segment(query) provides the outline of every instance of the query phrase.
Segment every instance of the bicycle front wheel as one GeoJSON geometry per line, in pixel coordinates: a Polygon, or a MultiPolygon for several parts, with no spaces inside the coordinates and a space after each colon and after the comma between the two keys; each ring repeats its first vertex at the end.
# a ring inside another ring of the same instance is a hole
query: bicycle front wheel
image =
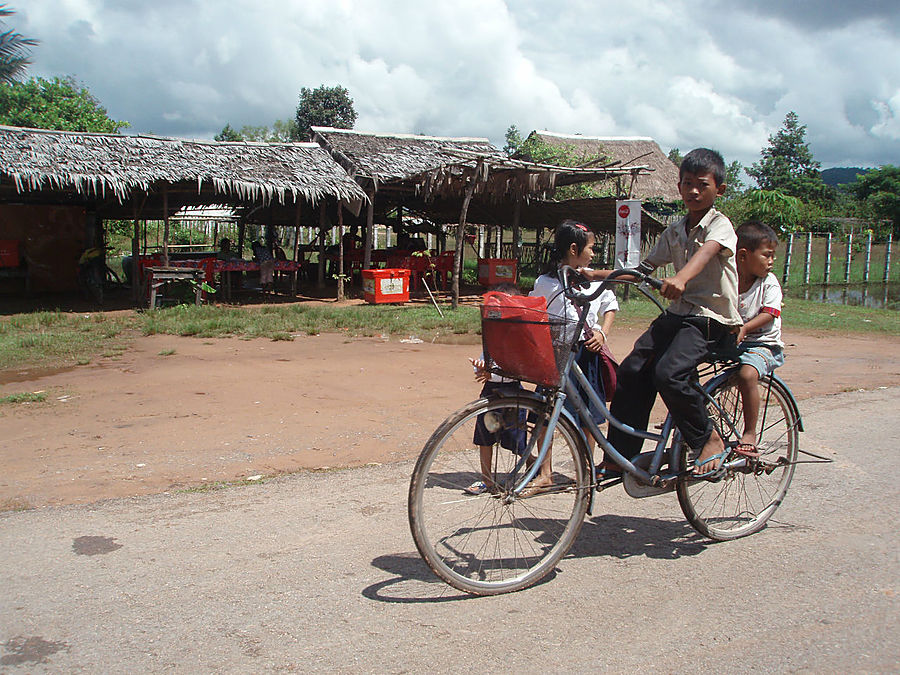
{"type": "MultiPolygon", "coordinates": [[[[760,403],[757,450],[760,454],[758,458],[747,458],[732,452],[726,459],[726,465],[731,467],[720,481],[713,482],[684,477],[677,484],[677,495],[683,512],[690,523],[698,532],[716,540],[729,540],[755,533],[763,527],[783,501],[794,473],[799,443],[799,422],[790,393],[777,382],[767,377],[758,382],[760,403]]],[[[729,378],[714,388],[709,394],[717,404],[708,403],[708,411],[716,429],[727,443],[738,441],[743,428],[743,402],[734,378],[729,378]]],[[[687,468],[687,452],[681,452],[682,472],[687,468]]]]}
{"type": "Polygon", "coordinates": [[[546,576],[569,550],[579,531],[590,499],[591,476],[587,450],[579,432],[569,420],[561,416],[553,434],[550,460],[554,484],[532,494],[515,495],[513,489],[524,478],[524,464],[515,470],[526,448],[533,448],[535,458],[546,429],[547,405],[526,396],[478,399],[450,416],[429,438],[416,465],[410,485],[408,507],[412,535],[423,559],[440,578],[459,590],[478,595],[490,595],[521,590],[546,576]],[[478,494],[480,488],[477,483],[485,482],[487,488],[478,494]],[[486,475],[482,470],[483,463],[490,468],[486,475]]]}

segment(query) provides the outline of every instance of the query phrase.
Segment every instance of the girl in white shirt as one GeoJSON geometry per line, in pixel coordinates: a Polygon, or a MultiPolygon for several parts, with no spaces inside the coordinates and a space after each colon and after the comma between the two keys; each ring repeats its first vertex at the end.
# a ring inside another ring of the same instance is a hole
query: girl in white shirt
{"type": "MultiPolygon", "coordinates": [[[[537,278],[531,296],[542,296],[547,299],[548,313],[551,318],[564,319],[567,326],[573,326],[578,319],[580,309],[563,294],[563,285],[559,277],[559,268],[565,264],[575,269],[589,266],[594,256],[595,235],[584,224],[571,220],[566,220],[557,227],[555,234],[553,251],[549,262],[542,275],[537,278]]],[[[585,307],[587,317],[583,333],[579,338],[579,351],[576,361],[601,400],[608,401],[614,392],[605,392],[603,388],[601,351],[610,333],[618,306],[615,294],[608,288],[585,307]]],[[[550,461],[549,455],[533,482],[533,489],[540,489],[552,485],[550,461]]],[[[598,425],[606,420],[601,411],[593,404],[589,404],[591,416],[598,425]]],[[[587,289],[588,294],[596,289],[600,282],[593,282],[587,289]]],[[[575,413],[568,399],[565,404],[568,409],[575,413]]],[[[574,337],[563,335],[561,339],[569,340],[574,337]]],[[[590,440],[590,436],[586,431],[585,436],[590,440]]],[[[581,395],[587,401],[587,395],[581,395]]]]}

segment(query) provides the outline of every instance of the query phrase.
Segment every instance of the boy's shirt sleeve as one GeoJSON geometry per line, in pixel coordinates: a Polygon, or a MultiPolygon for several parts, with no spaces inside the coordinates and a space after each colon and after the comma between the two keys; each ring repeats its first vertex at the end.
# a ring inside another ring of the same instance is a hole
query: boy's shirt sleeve
{"type": "Polygon", "coordinates": [[[783,292],[776,278],[770,273],[766,279],[763,286],[762,303],[760,312],[771,314],[777,319],[781,314],[783,299],[783,292]]]}
{"type": "Polygon", "coordinates": [[[725,258],[731,257],[736,253],[737,243],[737,236],[734,228],[731,222],[727,217],[720,213],[716,213],[708,225],[708,229],[705,237],[705,241],[716,241],[722,246],[722,250],[719,255],[725,258]]]}

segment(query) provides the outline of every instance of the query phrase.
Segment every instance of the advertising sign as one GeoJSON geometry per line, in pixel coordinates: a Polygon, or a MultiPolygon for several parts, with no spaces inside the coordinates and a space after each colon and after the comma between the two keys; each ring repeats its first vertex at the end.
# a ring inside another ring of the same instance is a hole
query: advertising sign
{"type": "Polygon", "coordinates": [[[637,266],[641,259],[640,245],[641,241],[641,200],[616,200],[616,233],[615,268],[632,268],[637,266]]]}

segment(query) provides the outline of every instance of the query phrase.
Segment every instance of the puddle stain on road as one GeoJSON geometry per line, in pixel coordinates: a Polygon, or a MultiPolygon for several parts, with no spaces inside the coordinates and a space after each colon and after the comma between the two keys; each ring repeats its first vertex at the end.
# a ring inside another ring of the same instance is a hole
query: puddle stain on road
{"type": "Polygon", "coordinates": [[[74,539],[72,546],[74,552],[79,555],[86,555],[90,556],[109,553],[123,547],[122,545],[115,542],[115,538],[100,536],[82,536],[74,539]]]}
{"type": "Polygon", "coordinates": [[[28,663],[35,664],[49,662],[49,657],[62,650],[69,651],[69,645],[64,642],[54,642],[45,640],[39,636],[24,637],[18,636],[7,641],[1,645],[9,653],[0,657],[0,665],[19,665],[28,663]]]}

